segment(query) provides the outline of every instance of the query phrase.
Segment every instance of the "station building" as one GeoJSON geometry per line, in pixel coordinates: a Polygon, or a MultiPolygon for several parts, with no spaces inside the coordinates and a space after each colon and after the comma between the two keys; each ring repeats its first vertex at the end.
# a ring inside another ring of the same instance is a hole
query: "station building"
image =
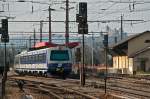
{"type": "Polygon", "coordinates": [[[146,31],[142,33],[141,33],[131,36],[130,36],[123,40],[115,44],[111,47],[111,53],[113,57],[113,71],[114,73],[129,74],[133,74],[139,72],[150,72],[150,31],[146,31]]]}

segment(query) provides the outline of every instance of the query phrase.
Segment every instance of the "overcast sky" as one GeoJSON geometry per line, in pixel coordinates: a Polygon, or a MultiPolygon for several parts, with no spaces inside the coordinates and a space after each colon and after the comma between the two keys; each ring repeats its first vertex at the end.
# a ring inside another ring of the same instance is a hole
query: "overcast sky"
{"type": "MultiPolygon", "coordinates": [[[[150,30],[150,2],[149,0],[69,0],[70,2],[69,6],[70,8],[74,7],[74,9],[70,9],[69,12],[69,20],[74,20],[76,19],[77,7],[78,2],[80,2],[84,1],[88,3],[88,20],[98,21],[101,20],[120,20],[120,16],[123,15],[123,19],[126,20],[142,20],[146,21],[142,23],[136,22],[123,22],[123,30],[128,33],[140,33],[147,30],[150,30]],[[138,24],[133,24],[136,23],[138,24]]],[[[65,20],[65,8],[65,2],[61,2],[66,0],[25,0],[28,1],[32,1],[35,3],[27,2],[14,2],[18,0],[5,0],[8,2],[1,2],[4,0],[0,0],[0,10],[4,10],[6,12],[2,12],[1,11],[0,16],[5,16],[14,17],[14,19],[9,19],[10,21],[21,20],[29,20],[27,21],[34,20],[48,20],[48,12],[47,10],[50,3],[52,9],[53,8],[57,10],[52,12],[52,20],[65,20]],[[47,3],[48,4],[43,4],[43,3],[47,3]],[[34,2],[38,2],[40,3],[36,3],[34,2]],[[33,11],[32,13],[32,9],[33,7],[33,11]],[[57,4],[60,3],[62,4],[57,4]]],[[[39,23],[9,23],[9,30],[10,32],[17,31],[21,31],[28,32],[33,31],[34,27],[36,31],[39,31],[39,27],[40,27],[39,23]]],[[[99,31],[106,31],[106,27],[107,25],[111,27],[111,28],[115,28],[119,29],[120,27],[120,22],[116,22],[104,23],[98,22],[100,23],[89,23],[89,32],[94,31],[92,32],[99,31]]],[[[65,24],[63,23],[52,23],[52,31],[55,32],[65,32],[65,24]]],[[[70,23],[69,32],[73,32],[77,31],[77,23],[70,23]]],[[[43,32],[48,31],[48,23],[44,23],[43,28],[43,32]]],[[[0,17],[1,19],[4,17],[0,17]]]]}

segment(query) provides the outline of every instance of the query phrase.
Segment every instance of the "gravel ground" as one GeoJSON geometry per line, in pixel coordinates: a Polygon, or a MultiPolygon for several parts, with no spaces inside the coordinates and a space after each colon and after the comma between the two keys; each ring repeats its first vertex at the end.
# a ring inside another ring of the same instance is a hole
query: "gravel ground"
{"type": "MultiPolygon", "coordinates": [[[[52,98],[48,95],[44,93],[39,92],[35,90],[29,89],[24,89],[24,91],[20,91],[20,89],[14,84],[12,84],[12,82],[7,81],[6,90],[6,99],[54,99],[52,98]]],[[[115,98],[109,95],[107,95],[100,93],[102,94],[98,94],[98,95],[100,98],[98,99],[123,99],[121,98],[115,98]]]]}
{"type": "Polygon", "coordinates": [[[49,97],[50,96],[44,93],[39,92],[34,90],[26,89],[23,90],[25,91],[20,91],[20,90],[16,85],[15,87],[15,83],[13,87],[12,84],[9,83],[11,82],[7,82],[6,93],[6,99],[52,99],[49,97]]]}
{"type": "MultiPolygon", "coordinates": [[[[34,90],[28,89],[24,89],[24,92],[19,90],[18,86],[13,83],[9,81],[7,81],[6,88],[6,92],[7,98],[5,99],[54,99],[52,98],[48,95],[44,93],[39,92],[34,90]]],[[[87,94],[91,93],[89,94],[99,97],[99,99],[126,99],[124,98],[116,98],[116,96],[109,95],[105,95],[104,92],[104,90],[102,90],[91,87],[90,88],[86,87],[81,88],[79,84],[80,83],[78,83],[74,85],[74,82],[73,84],[69,83],[70,88],[71,86],[72,88],[70,89],[76,89],[81,91],[82,88],[84,93],[85,90],[85,94],[87,91],[87,94]]],[[[69,86],[67,82],[63,82],[61,79],[60,81],[56,79],[55,80],[51,80],[52,85],[53,84],[56,84],[56,86],[58,82],[58,85],[65,87],[69,86]]],[[[50,83],[50,79],[45,78],[45,82],[50,83]]],[[[38,77],[38,80],[42,80],[44,78],[38,77]]],[[[32,79],[33,81],[33,79],[34,78],[30,77],[27,76],[28,79],[32,79]]]]}

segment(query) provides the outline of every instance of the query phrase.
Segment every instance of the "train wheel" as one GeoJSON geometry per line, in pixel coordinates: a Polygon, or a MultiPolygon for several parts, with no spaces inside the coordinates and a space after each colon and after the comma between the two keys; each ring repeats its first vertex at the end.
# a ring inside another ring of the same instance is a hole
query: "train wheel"
{"type": "Polygon", "coordinates": [[[20,75],[23,76],[23,71],[21,71],[20,75]]]}
{"type": "Polygon", "coordinates": [[[40,76],[42,76],[42,72],[40,70],[39,75],[40,76]]]}
{"type": "Polygon", "coordinates": [[[30,76],[32,76],[31,70],[29,73],[30,76]]]}
{"type": "Polygon", "coordinates": [[[31,72],[33,73],[33,76],[35,76],[35,71],[31,72]]]}
{"type": "Polygon", "coordinates": [[[25,75],[25,71],[24,70],[21,74],[23,77],[25,75]]]}
{"type": "Polygon", "coordinates": [[[47,77],[47,73],[44,73],[44,77],[48,78],[47,77]]]}
{"type": "Polygon", "coordinates": [[[37,77],[38,76],[38,72],[37,71],[33,72],[36,74],[33,74],[37,77]]]}

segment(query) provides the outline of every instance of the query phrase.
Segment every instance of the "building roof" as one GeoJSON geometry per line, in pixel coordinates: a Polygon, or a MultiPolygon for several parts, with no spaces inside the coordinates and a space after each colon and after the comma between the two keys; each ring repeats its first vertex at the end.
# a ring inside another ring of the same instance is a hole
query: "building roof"
{"type": "Polygon", "coordinates": [[[115,44],[110,47],[113,48],[114,48],[123,44],[127,43],[131,40],[140,36],[146,33],[150,33],[150,31],[144,31],[146,32],[136,34],[128,37],[115,44]]]}
{"type": "MultiPolygon", "coordinates": [[[[115,44],[110,47],[112,50],[113,51],[117,54],[122,55],[127,55],[128,46],[128,42],[131,40],[133,40],[133,39],[138,37],[146,33],[150,33],[150,31],[145,31],[145,32],[134,35],[128,37],[115,44]]],[[[114,55],[115,55],[115,54],[114,53],[114,55]]]]}
{"type": "Polygon", "coordinates": [[[130,55],[129,57],[136,57],[134,56],[138,55],[142,53],[150,50],[150,46],[147,47],[136,52],[130,55]]]}

